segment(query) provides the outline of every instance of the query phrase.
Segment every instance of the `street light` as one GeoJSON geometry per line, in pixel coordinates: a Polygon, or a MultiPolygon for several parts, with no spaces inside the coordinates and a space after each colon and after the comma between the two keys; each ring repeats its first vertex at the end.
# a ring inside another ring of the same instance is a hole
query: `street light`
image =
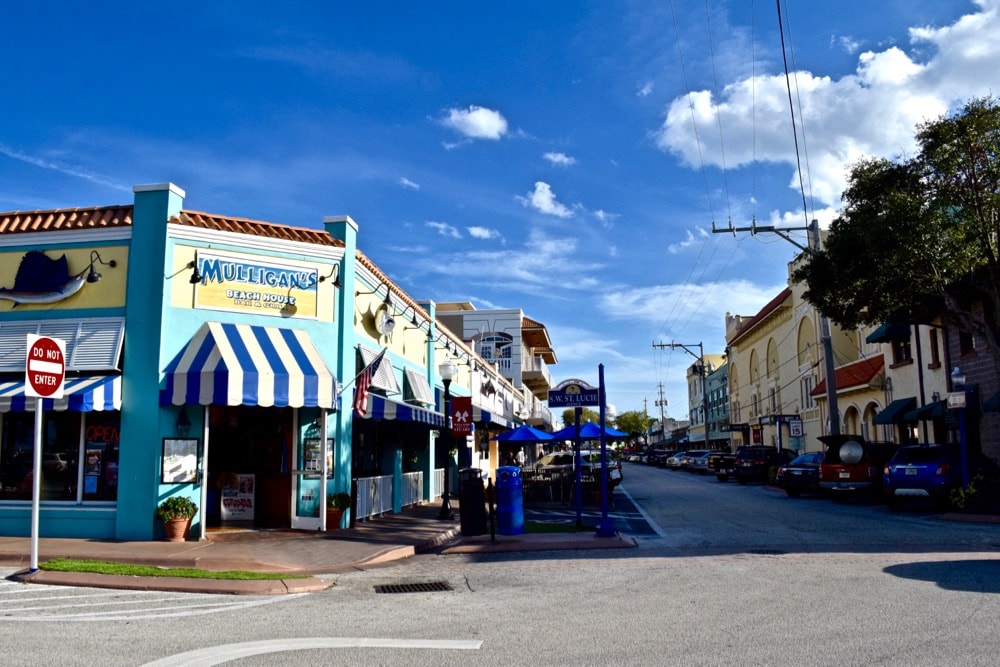
{"type": "Polygon", "coordinates": [[[438,516],[438,520],[455,520],[450,504],[449,482],[450,470],[450,453],[453,437],[451,429],[451,404],[450,385],[458,370],[454,362],[449,359],[440,364],[438,370],[444,386],[444,405],[445,425],[443,431],[443,438],[445,445],[444,480],[442,494],[442,505],[438,516]]]}

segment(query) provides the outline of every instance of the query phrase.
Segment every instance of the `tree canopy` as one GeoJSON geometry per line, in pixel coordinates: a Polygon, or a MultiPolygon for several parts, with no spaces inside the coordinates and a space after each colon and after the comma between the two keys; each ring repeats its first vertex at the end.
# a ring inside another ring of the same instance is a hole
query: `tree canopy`
{"type": "Polygon", "coordinates": [[[617,416],[616,420],[617,428],[629,434],[630,439],[634,440],[640,436],[645,436],[653,420],[647,416],[644,412],[634,411],[626,411],[617,416]]]}
{"type": "Polygon", "coordinates": [[[829,318],[846,329],[890,321],[926,324],[937,317],[977,336],[986,343],[995,361],[1000,360],[1000,129],[1000,108],[992,97],[971,100],[959,112],[924,123],[917,128],[918,155],[909,159],[863,158],[851,168],[840,215],[832,223],[821,250],[810,253],[791,278],[806,285],[805,298],[829,318]]]}
{"type": "MultiPolygon", "coordinates": [[[[580,423],[583,424],[589,421],[595,423],[599,423],[600,419],[599,413],[589,408],[581,408],[581,414],[580,423]]],[[[575,408],[568,408],[562,411],[562,420],[564,427],[568,427],[574,425],[575,421],[575,408]]]]}

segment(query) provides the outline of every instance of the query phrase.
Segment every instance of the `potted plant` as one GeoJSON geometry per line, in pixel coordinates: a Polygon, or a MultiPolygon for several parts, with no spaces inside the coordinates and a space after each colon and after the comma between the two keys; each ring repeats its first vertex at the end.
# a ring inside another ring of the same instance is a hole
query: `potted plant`
{"type": "Polygon", "coordinates": [[[155,512],[156,518],[163,522],[167,541],[185,541],[192,519],[197,513],[198,509],[196,504],[189,498],[185,496],[173,496],[160,503],[155,512]]]}
{"type": "Polygon", "coordinates": [[[327,495],[326,526],[328,531],[337,529],[340,525],[344,513],[351,505],[351,496],[345,492],[340,492],[327,495]]]}

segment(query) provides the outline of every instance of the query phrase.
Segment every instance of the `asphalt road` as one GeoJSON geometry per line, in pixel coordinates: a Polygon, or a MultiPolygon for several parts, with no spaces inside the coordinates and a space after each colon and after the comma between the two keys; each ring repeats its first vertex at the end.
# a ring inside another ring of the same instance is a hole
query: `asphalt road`
{"type": "Polygon", "coordinates": [[[57,589],[12,585],[0,587],[0,640],[6,665],[376,664],[405,665],[994,665],[1000,646],[995,628],[1000,609],[1000,526],[946,523],[925,510],[894,513],[879,505],[812,499],[793,500],[763,486],[742,486],[660,469],[628,466],[623,487],[652,529],[636,537],[639,548],[624,550],[482,555],[424,555],[386,567],[329,576],[337,586],[323,592],[268,601],[57,589]],[[379,593],[384,586],[443,590],[405,593],[379,593]]]}

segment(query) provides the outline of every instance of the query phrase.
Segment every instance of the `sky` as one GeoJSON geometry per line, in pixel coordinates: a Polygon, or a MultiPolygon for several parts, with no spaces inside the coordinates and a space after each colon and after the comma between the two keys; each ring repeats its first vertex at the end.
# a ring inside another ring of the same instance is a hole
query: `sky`
{"type": "Polygon", "coordinates": [[[596,385],[602,365],[609,405],[650,414],[685,419],[689,410],[685,373],[700,345],[708,355],[725,351],[725,313],[753,315],[787,284],[787,266],[807,240],[800,230],[814,218],[825,226],[836,216],[850,166],[861,157],[912,156],[917,125],[958,109],[970,99],[1000,92],[1000,0],[567,0],[498,2],[155,2],[5,0],[0,11],[0,211],[131,204],[133,184],[172,182],[186,191],[185,209],[320,229],[323,216],[350,215],[359,225],[359,248],[414,299],[472,302],[478,309],[517,308],[547,326],[559,363],[551,367],[554,383],[575,377],[596,385]],[[756,224],[785,227],[794,243],[775,234],[724,231],[756,224]]]}

